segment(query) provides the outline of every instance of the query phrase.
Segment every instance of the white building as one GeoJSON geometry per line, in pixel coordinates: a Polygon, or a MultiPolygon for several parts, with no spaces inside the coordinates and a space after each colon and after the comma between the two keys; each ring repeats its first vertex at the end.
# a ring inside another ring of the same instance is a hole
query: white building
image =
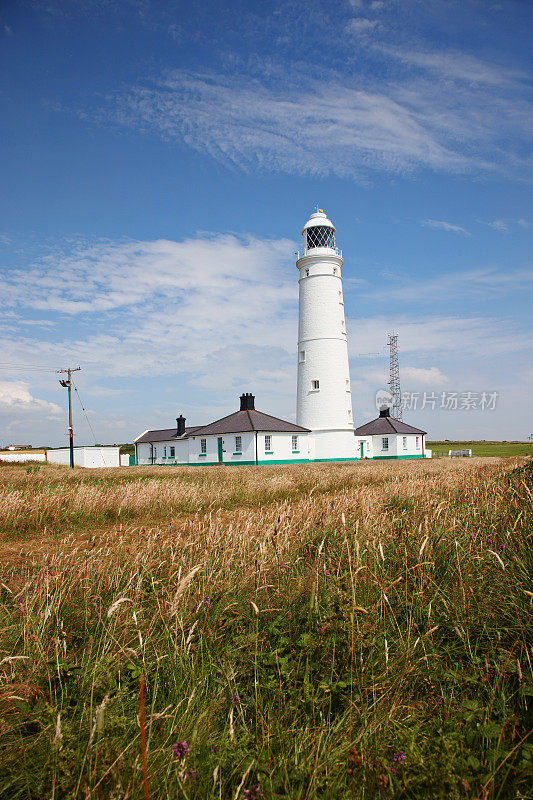
{"type": "Polygon", "coordinates": [[[298,253],[299,287],[298,370],[297,377],[297,424],[276,418],[255,410],[253,394],[242,394],[240,410],[205,426],[186,427],[184,416],[178,417],[176,428],[146,431],[135,440],[136,463],[142,465],[278,464],[317,461],[356,461],[362,458],[425,458],[424,432],[391,418],[384,410],[378,419],[354,430],[348,351],[342,284],[343,255],[336,247],[334,226],[323,211],[316,209],[302,229],[303,253],[298,253]]]}
{"type": "MultiPolygon", "coordinates": [[[[79,447],[74,447],[74,466],[89,468],[120,467],[119,446],[81,446],[79,447]]],[[[60,448],[47,451],[46,455],[48,463],[70,465],[70,452],[69,448],[60,448]]]]}
{"type": "Polygon", "coordinates": [[[303,230],[303,255],[298,254],[299,284],[298,376],[297,383],[297,423],[312,430],[311,449],[313,460],[354,460],[356,456],[354,444],[351,390],[341,271],[343,263],[342,254],[336,247],[334,226],[322,210],[312,213],[303,230]]]}
{"type": "Polygon", "coordinates": [[[382,407],[378,418],[355,429],[354,434],[359,458],[368,458],[377,460],[394,459],[411,459],[428,457],[425,446],[425,438],[426,432],[391,417],[389,407],[382,407]]]}
{"type": "Polygon", "coordinates": [[[254,395],[247,393],[240,397],[240,410],[205,426],[185,427],[185,417],[178,417],[176,427],[164,430],[148,430],[135,440],[136,463],[140,465],[192,465],[239,464],[243,465],[296,463],[309,461],[308,429],[255,410],[254,395]]]}

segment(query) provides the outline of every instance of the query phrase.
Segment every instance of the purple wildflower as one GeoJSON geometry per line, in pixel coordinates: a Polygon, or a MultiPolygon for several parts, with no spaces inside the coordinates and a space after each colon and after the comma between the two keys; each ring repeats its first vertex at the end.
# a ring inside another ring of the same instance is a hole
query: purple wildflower
{"type": "Polygon", "coordinates": [[[203,598],[203,601],[206,606],[207,605],[210,603],[210,598],[211,597],[207,596],[203,598]]]}
{"type": "Polygon", "coordinates": [[[197,775],[197,774],[196,770],[192,769],[188,769],[186,773],[186,777],[193,779],[195,779],[197,775]]]}
{"type": "Polygon", "coordinates": [[[401,764],[403,763],[406,757],[405,753],[403,751],[399,751],[394,753],[392,757],[392,761],[396,763],[401,764]]]}
{"type": "Polygon", "coordinates": [[[500,553],[504,551],[505,549],[505,544],[501,544],[499,548],[499,551],[500,553]]]}
{"type": "Polygon", "coordinates": [[[183,742],[174,743],[172,746],[172,750],[173,756],[181,760],[185,758],[189,754],[190,750],[187,741],[181,741],[183,742]]]}
{"type": "Polygon", "coordinates": [[[243,800],[260,800],[263,796],[263,795],[258,784],[247,789],[243,793],[243,800]]]}
{"type": "Polygon", "coordinates": [[[199,604],[195,603],[192,608],[193,613],[196,613],[198,609],[198,605],[199,604]]]}
{"type": "Polygon", "coordinates": [[[235,706],[239,705],[241,700],[241,698],[238,694],[234,694],[231,699],[232,705],[235,706]]]}

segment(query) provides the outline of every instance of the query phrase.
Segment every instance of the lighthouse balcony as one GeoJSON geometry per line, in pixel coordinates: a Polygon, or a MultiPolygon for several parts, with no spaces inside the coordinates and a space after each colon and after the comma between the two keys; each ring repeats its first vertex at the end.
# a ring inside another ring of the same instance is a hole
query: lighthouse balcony
{"type": "Polygon", "coordinates": [[[342,258],[342,250],[336,247],[304,247],[303,252],[299,251],[297,253],[297,261],[302,257],[310,255],[314,255],[318,256],[323,255],[330,255],[334,254],[342,258]]]}

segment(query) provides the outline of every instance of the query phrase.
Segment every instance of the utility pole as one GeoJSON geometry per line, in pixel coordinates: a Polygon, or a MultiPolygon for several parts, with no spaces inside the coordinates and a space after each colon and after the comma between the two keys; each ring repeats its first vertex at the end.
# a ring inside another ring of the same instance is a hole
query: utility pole
{"type": "Polygon", "coordinates": [[[392,403],[391,416],[398,420],[402,421],[402,403],[400,381],[399,361],[398,352],[398,334],[394,333],[389,335],[388,339],[388,343],[390,351],[390,369],[389,386],[392,397],[392,403]]]}
{"type": "Polygon", "coordinates": [[[57,370],[57,374],[67,374],[67,380],[59,379],[59,384],[68,390],[69,427],[69,437],[70,459],[70,467],[74,469],[74,435],[73,430],[72,407],[71,391],[72,385],[71,376],[72,372],[81,371],[81,366],[76,368],[68,368],[57,370]]]}

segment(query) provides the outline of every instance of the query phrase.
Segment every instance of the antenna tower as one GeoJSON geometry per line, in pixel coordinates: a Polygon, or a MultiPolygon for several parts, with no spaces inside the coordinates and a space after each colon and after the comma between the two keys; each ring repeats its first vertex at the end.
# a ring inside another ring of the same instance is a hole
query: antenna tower
{"type": "Polygon", "coordinates": [[[399,359],[398,352],[398,333],[391,333],[388,338],[388,342],[390,353],[390,369],[389,386],[392,397],[392,403],[391,416],[398,420],[402,421],[402,403],[400,381],[399,359]]]}

